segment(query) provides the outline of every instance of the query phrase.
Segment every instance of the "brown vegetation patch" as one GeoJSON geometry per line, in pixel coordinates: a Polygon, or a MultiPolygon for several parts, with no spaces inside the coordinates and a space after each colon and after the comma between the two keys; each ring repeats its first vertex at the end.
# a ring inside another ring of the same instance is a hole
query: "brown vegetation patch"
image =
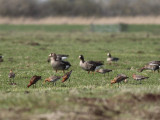
{"type": "Polygon", "coordinates": [[[144,54],[146,52],[142,51],[137,51],[138,54],[144,54]]]}
{"type": "Polygon", "coordinates": [[[87,39],[77,38],[76,40],[82,43],[88,43],[92,40],[91,39],[87,39]]]}
{"type": "Polygon", "coordinates": [[[146,94],[141,98],[146,101],[151,102],[155,101],[155,102],[160,100],[160,94],[155,94],[150,93],[146,94]]]}
{"type": "Polygon", "coordinates": [[[40,46],[40,43],[34,42],[29,42],[28,45],[35,46],[40,46]]]}

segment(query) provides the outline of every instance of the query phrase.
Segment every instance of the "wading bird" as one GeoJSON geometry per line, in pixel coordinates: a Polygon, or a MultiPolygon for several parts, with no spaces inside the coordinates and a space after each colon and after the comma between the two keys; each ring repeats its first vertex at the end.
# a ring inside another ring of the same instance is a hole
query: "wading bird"
{"type": "Polygon", "coordinates": [[[88,75],[90,72],[95,72],[95,70],[101,68],[99,67],[103,66],[103,61],[85,61],[83,55],[81,55],[79,56],[80,62],[80,66],[83,70],[88,71],[88,75]]]}
{"type": "Polygon", "coordinates": [[[15,84],[14,83],[15,74],[11,69],[8,75],[8,76],[10,80],[9,79],[10,82],[11,84],[15,84]],[[12,78],[13,80],[12,82],[11,80],[12,78]]]}
{"type": "Polygon", "coordinates": [[[34,75],[30,80],[30,82],[27,87],[29,88],[32,84],[34,88],[35,86],[36,88],[36,85],[37,81],[41,79],[41,76],[34,75]]]}
{"type": "Polygon", "coordinates": [[[64,75],[62,78],[62,82],[65,82],[68,78],[70,82],[70,79],[69,78],[72,72],[72,70],[69,72],[68,72],[65,74],[64,75]]]}
{"type": "Polygon", "coordinates": [[[101,69],[103,68],[96,70],[96,72],[103,74],[104,74],[104,77],[107,72],[109,76],[109,72],[113,71],[109,69],[101,69]]]}
{"type": "Polygon", "coordinates": [[[57,60],[57,55],[54,53],[52,53],[50,57],[51,57],[51,64],[54,70],[57,72],[58,70],[62,70],[64,74],[64,70],[68,70],[70,68],[71,64],[69,62],[61,60],[57,60]]]}
{"type": "Polygon", "coordinates": [[[142,72],[144,70],[152,70],[153,72],[158,71],[159,73],[159,66],[158,65],[148,64],[150,65],[146,65],[138,70],[140,72],[142,72]]]}
{"type": "Polygon", "coordinates": [[[56,85],[56,81],[57,81],[62,77],[60,76],[52,76],[50,77],[45,79],[45,82],[53,82],[54,85],[56,85]]]}
{"type": "Polygon", "coordinates": [[[140,75],[133,74],[132,76],[134,80],[139,81],[140,81],[140,85],[141,84],[141,80],[148,79],[149,77],[142,76],[140,75]]]}
{"type": "Polygon", "coordinates": [[[126,79],[130,77],[127,77],[127,76],[123,74],[119,74],[119,75],[112,80],[111,79],[111,84],[118,83],[118,87],[119,87],[119,83],[120,83],[126,79]]]}

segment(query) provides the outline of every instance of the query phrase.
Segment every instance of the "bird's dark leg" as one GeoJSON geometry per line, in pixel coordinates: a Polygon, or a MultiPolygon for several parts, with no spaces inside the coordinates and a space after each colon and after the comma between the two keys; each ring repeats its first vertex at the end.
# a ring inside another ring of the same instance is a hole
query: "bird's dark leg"
{"type": "Polygon", "coordinates": [[[9,78],[10,83],[12,83],[11,78],[9,78]]]}
{"type": "Polygon", "coordinates": [[[118,89],[119,87],[119,81],[118,83],[118,89]]]}
{"type": "Polygon", "coordinates": [[[57,74],[57,69],[56,72],[57,74]]]}
{"type": "Polygon", "coordinates": [[[13,79],[13,84],[14,82],[14,77],[13,79]]]}

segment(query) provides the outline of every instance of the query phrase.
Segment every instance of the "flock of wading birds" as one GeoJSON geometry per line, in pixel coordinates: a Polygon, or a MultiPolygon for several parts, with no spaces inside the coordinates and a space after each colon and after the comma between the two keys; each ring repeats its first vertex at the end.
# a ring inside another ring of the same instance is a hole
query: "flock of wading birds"
{"type": "MultiPolygon", "coordinates": [[[[70,81],[70,79],[69,79],[72,72],[72,70],[69,72],[65,73],[64,71],[69,69],[71,66],[71,64],[67,61],[65,61],[63,60],[70,56],[69,55],[65,55],[61,54],[52,53],[48,56],[48,60],[46,61],[50,62],[52,67],[56,72],[56,74],[58,70],[62,70],[64,74],[63,76],[51,76],[48,78],[46,78],[44,82],[53,82],[55,86],[56,85],[56,81],[60,80],[62,77],[62,82],[64,82],[68,80],[70,81]]],[[[88,74],[92,72],[97,72],[105,75],[105,74],[110,72],[113,71],[109,69],[105,69],[103,68],[104,62],[102,61],[86,61],[85,62],[83,54],[79,56],[80,62],[80,66],[83,70],[88,71],[88,74]]],[[[158,71],[159,73],[160,65],[160,61],[151,61],[138,70],[140,72],[142,72],[144,70],[152,70],[153,72],[158,71]]],[[[119,85],[119,83],[123,82],[121,81],[127,82],[127,78],[129,78],[127,75],[123,74],[118,74],[112,81],[111,79],[111,84],[118,83],[118,87],[119,85]]],[[[41,78],[41,76],[34,75],[30,80],[29,84],[27,85],[28,89],[32,84],[34,88],[35,86],[36,88],[36,82],[40,80],[41,78]]],[[[112,62],[117,62],[119,59],[120,58],[112,57],[110,53],[108,53],[107,56],[107,62],[110,64],[114,63],[112,62]]],[[[14,83],[15,74],[11,69],[10,72],[8,76],[10,80],[10,84],[12,85],[16,85],[16,83],[14,83]]],[[[150,78],[148,77],[147,77],[139,75],[133,74],[132,76],[134,80],[140,81],[141,84],[141,80],[150,78]]],[[[3,56],[0,55],[0,62],[3,62],[3,56]]]]}

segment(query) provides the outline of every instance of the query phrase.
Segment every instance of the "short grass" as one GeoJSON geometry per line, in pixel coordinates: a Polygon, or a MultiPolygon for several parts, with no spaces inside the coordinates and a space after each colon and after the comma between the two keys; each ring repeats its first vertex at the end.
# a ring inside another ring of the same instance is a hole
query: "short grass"
{"type": "Polygon", "coordinates": [[[152,119],[152,112],[156,110],[153,119],[159,118],[160,108],[156,105],[160,105],[158,100],[159,96],[157,95],[160,91],[160,73],[153,73],[150,71],[145,71],[139,74],[137,70],[148,62],[154,60],[160,60],[160,36],[157,32],[141,31],[109,33],[90,32],[87,26],[74,26],[64,25],[49,26],[47,25],[43,26],[31,25],[27,26],[21,25],[0,25],[0,52],[4,57],[4,62],[0,63],[0,118],[3,119],[60,119],[66,119],[69,117],[72,119],[102,119],[106,118],[111,119],[142,119],[152,119]],[[73,72],[69,81],[62,83],[58,81],[56,86],[54,86],[50,83],[43,84],[44,79],[52,75],[63,75],[62,72],[55,73],[50,65],[47,61],[48,55],[52,52],[64,54],[68,54],[71,56],[66,60],[71,63],[73,72]],[[101,74],[88,74],[79,67],[79,61],[78,56],[83,54],[86,60],[103,60],[105,64],[104,68],[112,69],[114,71],[110,75],[105,77],[101,74]],[[130,77],[127,83],[122,83],[119,88],[115,85],[110,85],[110,81],[118,74],[123,73],[130,77]],[[30,78],[34,75],[42,75],[42,80],[37,83],[37,88],[27,88],[30,78]],[[106,57],[107,52],[111,52],[113,56],[120,58],[120,61],[111,65],[107,64],[106,57]],[[142,84],[137,84],[132,78],[133,73],[151,77],[147,80],[143,80],[142,84]],[[16,74],[15,81],[18,85],[9,85],[8,73],[11,68],[16,74]]]}

